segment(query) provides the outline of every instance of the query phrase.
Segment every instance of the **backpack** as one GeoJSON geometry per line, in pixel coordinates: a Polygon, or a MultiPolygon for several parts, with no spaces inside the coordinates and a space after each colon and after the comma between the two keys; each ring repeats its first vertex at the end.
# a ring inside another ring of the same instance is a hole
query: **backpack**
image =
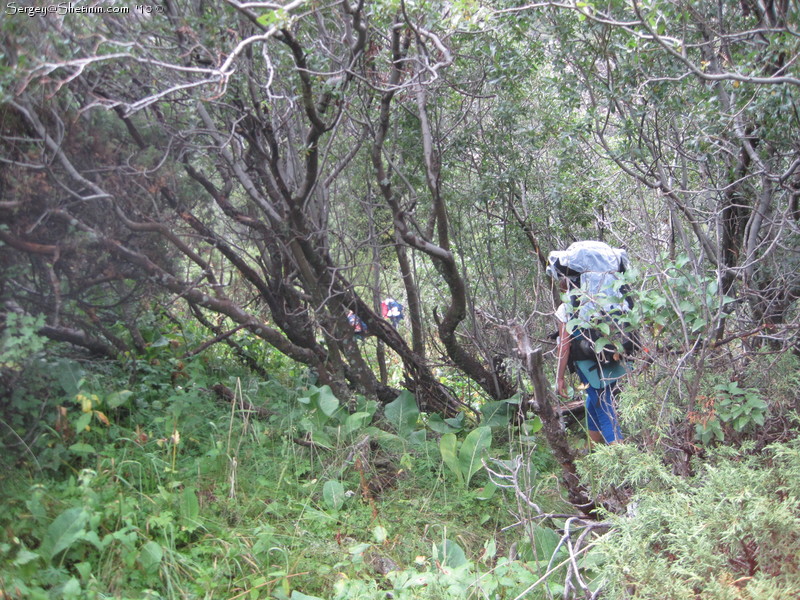
{"type": "Polygon", "coordinates": [[[361,334],[366,333],[367,329],[366,325],[361,318],[353,313],[348,315],[348,321],[356,334],[361,334]]]}
{"type": "Polygon", "coordinates": [[[620,275],[624,273],[629,264],[626,250],[612,248],[603,242],[593,241],[580,241],[572,244],[564,251],[553,251],[548,257],[547,273],[556,278],[566,278],[569,282],[568,329],[572,329],[570,352],[570,361],[593,359],[602,363],[618,361],[622,358],[633,354],[638,348],[638,336],[625,322],[624,315],[633,308],[633,302],[629,295],[629,287],[619,284],[620,275]]]}
{"type": "Polygon", "coordinates": [[[394,317],[398,319],[398,320],[402,320],[404,316],[403,313],[403,307],[400,303],[395,300],[391,300],[388,304],[388,311],[387,313],[389,317],[394,317]]]}

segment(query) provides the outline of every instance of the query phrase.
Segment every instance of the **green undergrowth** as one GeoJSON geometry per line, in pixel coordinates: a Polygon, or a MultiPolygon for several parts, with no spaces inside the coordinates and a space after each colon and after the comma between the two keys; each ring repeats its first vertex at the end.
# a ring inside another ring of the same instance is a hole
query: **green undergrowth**
{"type": "Polygon", "coordinates": [[[792,597],[800,587],[796,548],[800,540],[800,450],[797,439],[797,358],[789,355],[757,357],[732,375],[720,369],[676,379],[652,365],[620,393],[620,413],[627,443],[588,449],[583,425],[571,423],[569,437],[580,459],[578,472],[590,492],[606,509],[596,530],[558,516],[541,518],[541,513],[575,513],[562,499],[558,468],[541,436],[539,420],[531,415],[514,427],[509,421],[519,408],[518,396],[499,402],[479,401],[455,418],[421,413],[408,391],[383,407],[365,397],[337,398],[328,387],[315,385],[313,374],[274,353],[260,357],[270,380],[248,376],[220,349],[187,360],[181,357],[180,340],[154,336],[145,355],[118,362],[85,362],[44,353],[31,324],[21,323],[13,345],[5,347],[0,373],[8,389],[2,393],[0,480],[0,599],[342,599],[580,598],[597,592],[616,600],[652,599],[765,600],[792,597]]]}
{"type": "Polygon", "coordinates": [[[542,505],[563,511],[553,476],[554,465],[532,434],[524,439],[505,424],[514,404],[494,404],[484,426],[473,430],[464,420],[419,414],[407,392],[381,411],[375,402],[356,397],[347,405],[303,372],[285,372],[268,382],[239,376],[207,358],[182,361],[172,355],[169,344],[160,344],[161,350],[133,365],[93,365],[41,357],[27,366],[29,379],[19,378],[19,392],[7,400],[0,491],[0,597],[5,599],[194,598],[385,598],[390,591],[395,598],[515,598],[551,570],[529,597],[545,597],[549,584],[556,593],[563,569],[551,568],[560,535],[545,525],[527,532],[518,524],[509,495],[489,481],[481,459],[504,460],[515,451],[528,454],[542,505]],[[221,401],[211,388],[222,381],[234,394],[234,402],[221,401]]]}
{"type": "Polygon", "coordinates": [[[678,476],[665,467],[665,462],[652,455],[643,455],[633,444],[610,446],[592,454],[584,463],[585,475],[594,477],[599,486],[615,486],[633,492],[627,513],[609,516],[615,527],[612,534],[599,541],[599,549],[605,559],[608,597],[633,599],[662,598],[703,598],[741,600],[778,600],[797,597],[800,590],[800,558],[796,550],[800,544],[800,440],[794,438],[756,451],[752,442],[738,449],[725,446],[710,449],[703,458],[693,460],[691,476],[678,476]]]}

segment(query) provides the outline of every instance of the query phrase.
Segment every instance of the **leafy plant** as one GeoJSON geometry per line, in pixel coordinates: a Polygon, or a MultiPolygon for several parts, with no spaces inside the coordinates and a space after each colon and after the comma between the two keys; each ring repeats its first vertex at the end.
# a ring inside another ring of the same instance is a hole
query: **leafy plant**
{"type": "Polygon", "coordinates": [[[715,441],[725,441],[725,434],[724,427],[727,425],[737,432],[751,431],[765,423],[768,405],[760,396],[757,389],[749,388],[740,388],[737,381],[728,383],[718,384],[714,387],[715,394],[711,396],[701,396],[697,399],[703,402],[703,410],[690,415],[690,421],[695,422],[695,433],[699,441],[705,445],[715,441]]]}
{"type": "Polygon", "coordinates": [[[377,408],[377,402],[360,399],[355,412],[351,413],[342,405],[329,386],[325,385],[321,387],[312,386],[308,395],[297,399],[304,408],[304,413],[299,423],[300,430],[307,433],[313,442],[329,449],[334,447],[334,439],[349,439],[364,429],[372,420],[377,408]]]}
{"type": "Polygon", "coordinates": [[[18,371],[23,368],[24,364],[45,347],[46,339],[38,334],[38,330],[44,325],[44,316],[21,315],[11,312],[6,315],[4,328],[0,337],[0,375],[4,371],[18,371]]]}
{"type": "Polygon", "coordinates": [[[460,444],[455,434],[451,433],[444,434],[440,439],[439,447],[443,462],[465,487],[469,486],[470,481],[474,474],[483,468],[482,459],[485,452],[491,447],[492,439],[491,429],[487,426],[481,426],[471,431],[460,444]]]}

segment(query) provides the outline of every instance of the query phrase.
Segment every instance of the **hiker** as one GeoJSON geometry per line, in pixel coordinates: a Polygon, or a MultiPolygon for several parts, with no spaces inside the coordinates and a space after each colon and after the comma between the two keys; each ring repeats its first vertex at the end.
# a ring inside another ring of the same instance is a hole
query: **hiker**
{"type": "Polygon", "coordinates": [[[396,329],[404,317],[402,305],[391,297],[387,297],[381,304],[382,316],[388,319],[394,328],[396,329]]]}
{"type": "MultiPolygon", "coordinates": [[[[577,242],[563,252],[552,252],[549,258],[548,273],[558,279],[562,294],[572,292],[573,299],[571,303],[562,302],[555,312],[558,328],[557,349],[557,394],[563,398],[568,398],[565,376],[567,370],[574,371],[586,388],[586,409],[588,433],[592,443],[614,443],[623,440],[614,404],[619,378],[628,372],[628,364],[624,354],[615,349],[601,349],[599,354],[595,348],[596,333],[576,326],[571,332],[566,325],[574,318],[586,323],[599,314],[609,323],[615,314],[622,314],[629,308],[619,290],[614,290],[613,283],[628,264],[625,250],[616,250],[600,242],[577,242]]],[[[632,352],[633,345],[626,342],[625,351],[632,352]]]]}
{"type": "Polygon", "coordinates": [[[350,324],[353,329],[354,334],[354,338],[358,341],[363,341],[364,337],[367,332],[367,327],[365,323],[351,310],[350,310],[347,317],[350,324]]]}

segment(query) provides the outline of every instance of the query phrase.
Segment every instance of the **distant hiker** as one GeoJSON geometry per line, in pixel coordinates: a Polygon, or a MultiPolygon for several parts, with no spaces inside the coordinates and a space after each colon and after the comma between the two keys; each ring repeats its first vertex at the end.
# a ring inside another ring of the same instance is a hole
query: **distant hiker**
{"type": "Polygon", "coordinates": [[[358,341],[362,341],[367,333],[367,327],[363,320],[358,317],[351,309],[348,314],[348,321],[353,329],[354,334],[354,338],[358,341]]]}
{"type": "Polygon", "coordinates": [[[614,249],[602,242],[586,241],[573,243],[566,251],[552,252],[548,258],[547,273],[558,280],[562,294],[570,293],[571,301],[560,304],[554,314],[558,323],[557,360],[557,391],[560,397],[568,397],[565,381],[566,369],[576,373],[583,384],[587,386],[586,407],[588,433],[592,442],[614,443],[623,439],[614,404],[619,378],[628,372],[627,354],[632,353],[636,345],[635,335],[627,333],[619,317],[629,310],[632,303],[626,296],[626,288],[615,283],[628,266],[627,254],[624,250],[614,249]],[[603,333],[593,326],[602,324],[603,333]]]}
{"type": "Polygon", "coordinates": [[[388,319],[394,328],[396,329],[404,317],[402,304],[390,297],[387,297],[381,304],[382,316],[388,319]]]}

